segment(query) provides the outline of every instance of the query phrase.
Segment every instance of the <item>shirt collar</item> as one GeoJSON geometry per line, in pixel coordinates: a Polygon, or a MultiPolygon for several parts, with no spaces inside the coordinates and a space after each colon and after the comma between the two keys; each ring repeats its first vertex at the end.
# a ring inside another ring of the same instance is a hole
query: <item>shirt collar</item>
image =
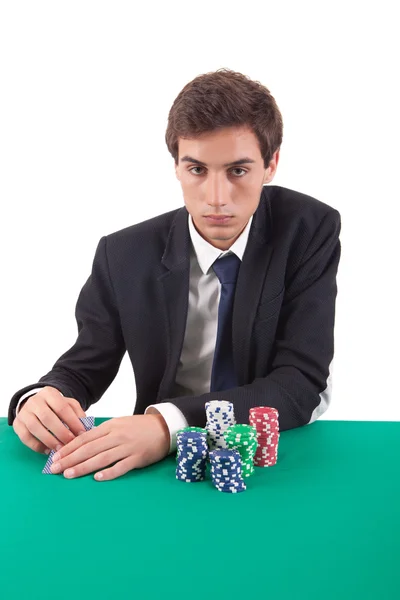
{"type": "Polygon", "coordinates": [[[249,232],[253,217],[253,214],[250,218],[245,228],[239,236],[228,250],[223,251],[213,246],[202,237],[195,228],[191,215],[188,213],[188,221],[190,236],[195,254],[200,267],[203,273],[206,274],[214,262],[219,258],[227,254],[234,253],[241,261],[247,244],[249,232]]]}

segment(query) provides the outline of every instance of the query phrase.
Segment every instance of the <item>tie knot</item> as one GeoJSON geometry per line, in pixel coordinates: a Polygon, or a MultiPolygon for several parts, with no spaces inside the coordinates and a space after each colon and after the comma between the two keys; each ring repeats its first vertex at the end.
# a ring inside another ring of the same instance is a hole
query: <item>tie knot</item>
{"type": "Polygon", "coordinates": [[[213,269],[221,283],[222,284],[231,283],[235,283],[237,279],[238,273],[240,267],[241,261],[236,255],[232,253],[232,254],[223,256],[222,258],[216,260],[212,266],[213,269]]]}

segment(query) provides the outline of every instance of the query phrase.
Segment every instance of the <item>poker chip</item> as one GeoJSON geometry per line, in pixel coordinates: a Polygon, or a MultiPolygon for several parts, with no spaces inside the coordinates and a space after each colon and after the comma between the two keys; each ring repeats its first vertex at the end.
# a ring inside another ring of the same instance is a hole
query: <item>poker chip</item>
{"type": "Polygon", "coordinates": [[[208,446],[210,450],[219,449],[226,449],[227,445],[224,437],[224,433],[227,428],[236,423],[234,414],[233,403],[223,400],[213,400],[205,403],[207,419],[206,425],[208,446]]]}
{"type": "Polygon", "coordinates": [[[275,466],[278,456],[278,449],[280,433],[279,432],[279,415],[278,410],[272,407],[262,406],[252,407],[249,412],[249,423],[256,428],[258,446],[254,458],[254,465],[262,467],[275,466]]]}
{"type": "Polygon", "coordinates": [[[183,432],[195,432],[202,433],[206,435],[207,435],[207,431],[205,428],[197,427],[189,426],[191,427],[186,427],[178,430],[177,433],[177,435],[183,432]]]}
{"type": "Polygon", "coordinates": [[[207,462],[210,461],[210,473],[212,484],[218,491],[226,493],[237,493],[247,490],[245,479],[253,474],[256,466],[266,467],[275,465],[277,461],[279,440],[279,414],[276,408],[264,406],[252,407],[249,411],[249,424],[236,423],[234,412],[233,403],[223,400],[214,400],[205,403],[207,419],[205,428],[197,427],[187,427],[179,430],[176,435],[177,451],[176,478],[186,482],[203,481],[206,477],[207,462]]]}
{"type": "Polygon", "coordinates": [[[257,431],[252,425],[242,424],[236,424],[226,429],[224,436],[228,447],[236,450],[240,453],[242,464],[242,477],[248,477],[254,473],[254,458],[258,444],[257,439],[257,431]]]}
{"type": "Polygon", "coordinates": [[[208,454],[207,433],[206,429],[198,428],[189,427],[181,429],[177,433],[177,454],[176,479],[187,482],[194,482],[203,481],[205,478],[208,454]]]}
{"type": "Polygon", "coordinates": [[[246,485],[242,477],[242,472],[241,457],[239,451],[228,449],[216,449],[209,452],[210,464],[211,466],[210,470],[212,482],[218,491],[229,493],[237,493],[246,490],[246,485]]]}

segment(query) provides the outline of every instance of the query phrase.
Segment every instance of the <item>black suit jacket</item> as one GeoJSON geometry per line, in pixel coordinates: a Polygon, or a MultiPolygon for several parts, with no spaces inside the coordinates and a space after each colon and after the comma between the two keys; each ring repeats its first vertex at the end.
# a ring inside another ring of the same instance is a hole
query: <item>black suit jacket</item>
{"type": "Polygon", "coordinates": [[[320,395],[325,389],[334,352],[334,326],[337,289],[336,276],[341,250],[339,236],[341,224],[339,211],[308,195],[276,185],[264,185],[259,205],[255,211],[238,276],[233,307],[233,353],[239,386],[222,392],[213,392],[195,396],[173,397],[173,389],[185,332],[188,304],[191,241],[188,226],[188,213],[185,206],[101,237],[95,253],[91,273],[79,294],[75,312],[79,334],[74,345],[57,360],[51,370],[36,382],[21,389],[12,396],[7,422],[12,425],[20,396],[32,388],[49,385],[59,389],[64,395],[78,400],[85,411],[100,399],[115,378],[126,349],[131,360],[136,382],[136,404],[132,393],[133,414],[143,413],[149,404],[166,401],[173,402],[184,414],[190,425],[205,426],[205,401],[223,399],[233,402],[237,422],[248,423],[249,407],[263,405],[278,408],[280,429],[285,430],[307,424],[321,400],[320,395]]]}

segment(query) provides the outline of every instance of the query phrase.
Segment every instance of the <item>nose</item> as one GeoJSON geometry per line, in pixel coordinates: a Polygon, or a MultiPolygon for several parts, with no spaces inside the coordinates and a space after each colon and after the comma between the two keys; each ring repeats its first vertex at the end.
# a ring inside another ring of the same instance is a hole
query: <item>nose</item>
{"type": "Polygon", "coordinates": [[[226,181],[225,174],[221,176],[215,174],[211,175],[207,178],[207,182],[206,195],[208,204],[215,207],[227,205],[228,201],[228,190],[229,182],[226,181]]]}

